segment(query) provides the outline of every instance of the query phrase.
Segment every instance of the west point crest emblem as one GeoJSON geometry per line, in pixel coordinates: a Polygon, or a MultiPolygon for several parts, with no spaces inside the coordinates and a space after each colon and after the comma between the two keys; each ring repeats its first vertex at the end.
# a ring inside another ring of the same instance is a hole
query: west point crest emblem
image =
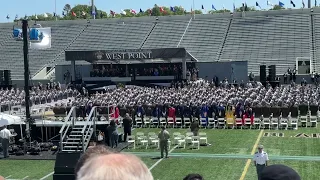
{"type": "Polygon", "coordinates": [[[100,52],[96,52],[95,55],[95,57],[99,60],[101,60],[103,57],[103,53],[99,51],[100,52]]]}

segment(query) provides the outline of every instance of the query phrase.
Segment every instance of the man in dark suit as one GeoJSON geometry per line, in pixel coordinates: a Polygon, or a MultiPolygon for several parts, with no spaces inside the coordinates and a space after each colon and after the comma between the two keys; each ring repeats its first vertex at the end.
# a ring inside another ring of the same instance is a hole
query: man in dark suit
{"type": "Polygon", "coordinates": [[[127,112],[123,120],[124,136],[124,141],[127,141],[127,136],[131,136],[131,135],[132,119],[128,113],[127,112]]]}

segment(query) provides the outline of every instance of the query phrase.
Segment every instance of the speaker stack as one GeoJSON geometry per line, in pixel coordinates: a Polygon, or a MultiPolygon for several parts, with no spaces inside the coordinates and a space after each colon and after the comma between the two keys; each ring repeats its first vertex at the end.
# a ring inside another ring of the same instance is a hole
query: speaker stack
{"type": "Polygon", "coordinates": [[[4,85],[7,85],[8,86],[12,84],[11,77],[11,71],[9,70],[4,70],[3,73],[4,85]]]}
{"type": "Polygon", "coordinates": [[[2,70],[0,70],[0,85],[4,85],[4,71],[2,70]]]}
{"type": "Polygon", "coordinates": [[[260,65],[260,81],[263,85],[266,81],[266,65],[260,65]]]}
{"type": "Polygon", "coordinates": [[[271,82],[275,81],[276,77],[276,66],[274,65],[270,65],[269,68],[269,73],[268,80],[271,82]]]}
{"type": "Polygon", "coordinates": [[[70,153],[64,152],[59,152],[56,157],[56,160],[54,169],[53,180],[75,180],[75,167],[78,161],[82,154],[81,152],[74,152],[70,153]]]}

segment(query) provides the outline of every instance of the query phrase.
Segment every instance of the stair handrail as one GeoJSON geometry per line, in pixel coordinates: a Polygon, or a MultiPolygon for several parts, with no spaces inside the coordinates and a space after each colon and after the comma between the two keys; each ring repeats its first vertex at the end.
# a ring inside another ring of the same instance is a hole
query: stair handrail
{"type": "Polygon", "coordinates": [[[177,48],[179,48],[182,41],[185,35],[186,34],[189,27],[191,23],[193,18],[190,18],[190,19],[187,25],[183,34],[180,39],[179,43],[177,44],[177,48]]]}
{"type": "Polygon", "coordinates": [[[65,121],[62,127],[59,132],[60,136],[60,150],[62,150],[63,146],[63,144],[62,143],[69,129],[71,124],[74,124],[74,118],[71,118],[74,111],[76,107],[74,105],[70,110],[66,118],[65,117],[65,121]],[[72,121],[72,123],[68,123],[71,121],[72,121]],[[66,125],[67,127],[65,131],[65,129],[66,125]]]}
{"type": "Polygon", "coordinates": [[[93,121],[94,123],[95,119],[93,116],[95,115],[94,111],[95,112],[97,107],[95,106],[93,107],[92,108],[88,116],[87,117],[86,123],[85,123],[84,127],[83,127],[81,132],[82,138],[82,148],[83,152],[85,151],[86,147],[84,146],[85,142],[85,140],[87,137],[89,133],[89,130],[85,132],[85,131],[89,125],[89,128],[87,129],[90,129],[92,125],[93,124],[89,122],[93,121]]]}

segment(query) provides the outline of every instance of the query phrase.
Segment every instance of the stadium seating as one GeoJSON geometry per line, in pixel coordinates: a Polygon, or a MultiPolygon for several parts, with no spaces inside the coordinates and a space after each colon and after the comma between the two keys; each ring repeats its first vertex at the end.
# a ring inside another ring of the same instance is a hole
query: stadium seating
{"type": "Polygon", "coordinates": [[[184,20],[186,21],[166,21],[164,22],[160,21],[158,22],[146,41],[143,46],[143,48],[147,49],[158,48],[168,47],[169,48],[176,48],[186,28],[187,28],[188,20],[184,20]]]}
{"type": "Polygon", "coordinates": [[[284,73],[289,67],[292,68],[295,64],[296,58],[301,57],[310,57],[310,15],[300,15],[268,16],[270,17],[255,17],[237,18],[233,19],[223,50],[221,57],[221,59],[244,60],[248,60],[248,72],[252,72],[259,75],[259,65],[264,64],[270,65],[271,64],[277,64],[277,73],[284,73]]]}
{"type": "MultiPolygon", "coordinates": [[[[38,50],[30,50],[29,55],[31,77],[45,66],[53,66],[64,62],[64,50],[95,50],[100,49],[107,50],[151,48],[185,47],[191,55],[201,62],[229,60],[248,61],[249,72],[259,75],[259,65],[264,64],[268,65],[277,64],[277,74],[283,74],[288,67],[293,68],[297,58],[311,58],[316,70],[320,73],[319,46],[320,39],[319,28],[319,15],[315,12],[312,19],[311,11],[295,10],[250,12],[243,18],[240,12],[232,16],[225,13],[217,14],[199,15],[190,21],[191,16],[162,16],[158,18],[152,17],[120,18],[97,20],[89,22],[85,20],[42,22],[38,22],[44,27],[52,27],[52,49],[38,50]],[[312,33],[312,24],[314,32],[312,33]]],[[[12,35],[12,23],[0,24],[0,54],[0,70],[6,69],[11,70],[12,80],[23,78],[23,65],[22,42],[13,40],[12,35]]]]}
{"type": "Polygon", "coordinates": [[[95,50],[99,49],[103,50],[105,49],[109,50],[130,49],[138,49],[140,45],[143,41],[151,27],[152,27],[152,23],[145,23],[140,23],[116,23],[94,24],[89,24],[85,31],[76,39],[68,49],[71,50],[95,50]]]}
{"type": "MultiPolygon", "coordinates": [[[[64,51],[67,47],[77,35],[81,32],[84,27],[81,23],[72,25],[66,22],[62,22],[58,23],[54,22],[49,22],[40,24],[44,27],[52,27],[52,41],[50,49],[37,50],[31,49],[29,51],[29,60],[31,77],[33,75],[47,64],[54,64],[58,61],[64,60],[64,51]]],[[[1,38],[5,38],[1,47],[0,52],[2,55],[0,58],[1,65],[1,69],[11,69],[11,79],[23,79],[24,66],[23,55],[23,42],[13,40],[12,35],[12,30],[8,27],[2,29],[4,36],[1,38]]]]}
{"type": "Polygon", "coordinates": [[[192,21],[179,47],[185,47],[193,56],[197,58],[198,61],[213,61],[218,60],[217,56],[226,33],[227,27],[229,19],[196,19],[192,21]]]}

